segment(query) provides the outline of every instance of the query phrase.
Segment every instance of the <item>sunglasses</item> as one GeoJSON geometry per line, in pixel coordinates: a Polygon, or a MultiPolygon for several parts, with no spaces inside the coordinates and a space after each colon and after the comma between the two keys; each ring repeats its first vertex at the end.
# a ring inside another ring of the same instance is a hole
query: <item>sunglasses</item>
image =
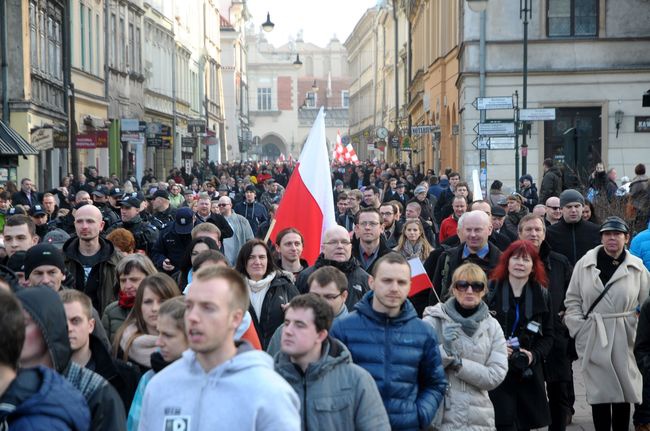
{"type": "Polygon", "coordinates": [[[485,289],[485,284],[482,282],[478,281],[474,282],[469,282],[464,280],[460,280],[455,282],[455,288],[460,291],[465,292],[471,287],[472,291],[475,292],[481,292],[485,289]]]}

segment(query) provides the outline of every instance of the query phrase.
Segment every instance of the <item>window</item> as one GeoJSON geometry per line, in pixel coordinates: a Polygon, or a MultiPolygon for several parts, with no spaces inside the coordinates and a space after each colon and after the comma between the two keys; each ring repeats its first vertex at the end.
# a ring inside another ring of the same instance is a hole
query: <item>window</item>
{"type": "Polygon", "coordinates": [[[135,45],[134,36],[135,38],[134,31],[134,27],[130,22],[129,27],[128,52],[128,56],[127,63],[131,71],[132,70],[134,69],[134,61],[135,57],[134,52],[135,45]]]}
{"type": "Polygon", "coordinates": [[[97,54],[97,61],[95,61],[95,65],[94,72],[97,75],[99,75],[99,66],[100,62],[99,58],[100,48],[100,33],[99,14],[96,14],[95,19],[95,51],[97,54]]]}
{"type": "Polygon", "coordinates": [[[598,32],[598,0],[548,0],[547,7],[547,32],[549,37],[584,37],[597,36],[598,32]]]}
{"type": "Polygon", "coordinates": [[[344,108],[349,108],[349,98],[350,98],[348,89],[341,92],[341,107],[344,108]]]}
{"type": "Polygon", "coordinates": [[[140,27],[136,27],[135,36],[135,49],[134,47],[135,55],[134,68],[136,72],[141,73],[142,58],[141,57],[141,31],[140,27]]]}
{"type": "Polygon", "coordinates": [[[113,12],[110,19],[111,38],[110,51],[110,66],[117,66],[117,57],[118,53],[117,46],[117,23],[116,16],[113,12]]]}
{"type": "Polygon", "coordinates": [[[120,18],[119,39],[118,45],[119,51],[118,55],[119,61],[119,68],[123,71],[125,67],[126,49],[125,42],[126,44],[125,33],[126,29],[125,28],[125,21],[123,17],[120,18]]]}
{"type": "Polygon", "coordinates": [[[92,12],[88,7],[87,11],[88,31],[88,44],[87,42],[89,53],[89,58],[87,71],[92,72],[94,68],[94,62],[93,64],[94,59],[93,52],[93,39],[92,16],[92,12]]]}
{"type": "Polygon", "coordinates": [[[308,108],[317,108],[317,93],[313,92],[307,92],[305,100],[305,106],[308,108]]]}
{"type": "Polygon", "coordinates": [[[81,69],[85,70],[86,66],[86,38],[85,9],[86,9],[84,5],[80,3],[80,51],[81,65],[81,69]]]}
{"type": "Polygon", "coordinates": [[[271,88],[257,88],[257,107],[258,111],[267,111],[272,110],[271,88]]]}
{"type": "Polygon", "coordinates": [[[38,35],[37,37],[38,18],[37,5],[32,0],[29,5],[30,19],[30,53],[31,65],[34,69],[38,63],[38,35]]]}

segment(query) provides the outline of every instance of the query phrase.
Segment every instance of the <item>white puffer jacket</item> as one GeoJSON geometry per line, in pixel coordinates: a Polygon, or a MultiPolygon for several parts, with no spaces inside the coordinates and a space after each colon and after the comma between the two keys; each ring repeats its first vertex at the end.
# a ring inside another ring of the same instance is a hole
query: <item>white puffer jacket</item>
{"type": "MultiPolygon", "coordinates": [[[[441,430],[458,430],[479,431],[495,429],[494,409],[487,392],[497,387],[505,379],[508,368],[506,341],[500,325],[491,315],[482,322],[472,338],[463,333],[454,344],[462,360],[462,366],[457,372],[447,367],[453,359],[445,351],[441,344],[439,347],[449,386],[442,405],[438,412],[433,424],[434,428],[441,430]]],[[[439,304],[425,309],[423,320],[433,326],[441,343],[444,326],[454,322],[439,304]]]]}

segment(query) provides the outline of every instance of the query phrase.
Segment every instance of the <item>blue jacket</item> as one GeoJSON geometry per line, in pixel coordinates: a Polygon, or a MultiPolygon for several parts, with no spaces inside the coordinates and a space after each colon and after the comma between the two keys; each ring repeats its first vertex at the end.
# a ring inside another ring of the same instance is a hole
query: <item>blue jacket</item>
{"type": "Polygon", "coordinates": [[[83,395],[54,370],[40,366],[36,368],[20,370],[16,378],[10,385],[6,392],[0,398],[0,429],[4,429],[3,424],[8,425],[11,430],[18,430],[85,431],[90,429],[90,412],[83,395]]]}
{"type": "Polygon", "coordinates": [[[245,201],[237,204],[234,208],[235,213],[244,216],[248,220],[252,230],[254,233],[258,231],[259,225],[270,219],[269,218],[268,213],[265,207],[260,203],[256,201],[249,203],[245,201]]]}
{"type": "Polygon", "coordinates": [[[399,315],[393,319],[372,309],[373,291],[366,294],[357,304],[354,311],[349,316],[334,323],[330,334],[345,344],[351,353],[354,363],[364,368],[373,376],[383,400],[393,430],[415,430],[427,428],[434,418],[446,390],[447,383],[438,348],[438,343],[433,328],[418,318],[414,308],[409,301],[405,302],[399,315]]]}
{"type": "Polygon", "coordinates": [[[644,265],[650,272],[650,223],[647,230],[642,231],[634,237],[631,243],[630,248],[630,252],[634,255],[638,257],[643,260],[644,265]]]}

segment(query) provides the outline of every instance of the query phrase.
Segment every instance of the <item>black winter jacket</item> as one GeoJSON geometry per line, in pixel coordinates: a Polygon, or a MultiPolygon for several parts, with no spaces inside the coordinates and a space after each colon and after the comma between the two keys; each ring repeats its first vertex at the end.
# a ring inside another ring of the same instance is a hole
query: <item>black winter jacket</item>
{"type": "Polygon", "coordinates": [[[266,349],[275,331],[284,321],[284,311],[282,306],[288,304],[293,297],[300,294],[291,280],[283,273],[277,272],[275,277],[272,281],[262,303],[261,316],[257,315],[252,305],[249,306],[249,311],[253,319],[254,325],[262,346],[262,351],[266,349]]]}
{"type": "Polygon", "coordinates": [[[307,282],[310,275],[316,270],[324,266],[332,266],[342,271],[348,280],[348,296],[346,303],[348,310],[353,310],[355,305],[363,296],[366,292],[370,290],[368,283],[369,274],[361,268],[359,264],[353,256],[347,262],[339,262],[327,259],[321,254],[317,259],[314,265],[302,271],[296,281],[296,286],[301,294],[308,293],[309,289],[307,282]]]}
{"type": "Polygon", "coordinates": [[[582,220],[569,224],[562,217],[559,222],[549,227],[546,234],[546,239],[552,250],[566,256],[572,266],[589,251],[601,243],[599,226],[591,222],[582,220]]]}

